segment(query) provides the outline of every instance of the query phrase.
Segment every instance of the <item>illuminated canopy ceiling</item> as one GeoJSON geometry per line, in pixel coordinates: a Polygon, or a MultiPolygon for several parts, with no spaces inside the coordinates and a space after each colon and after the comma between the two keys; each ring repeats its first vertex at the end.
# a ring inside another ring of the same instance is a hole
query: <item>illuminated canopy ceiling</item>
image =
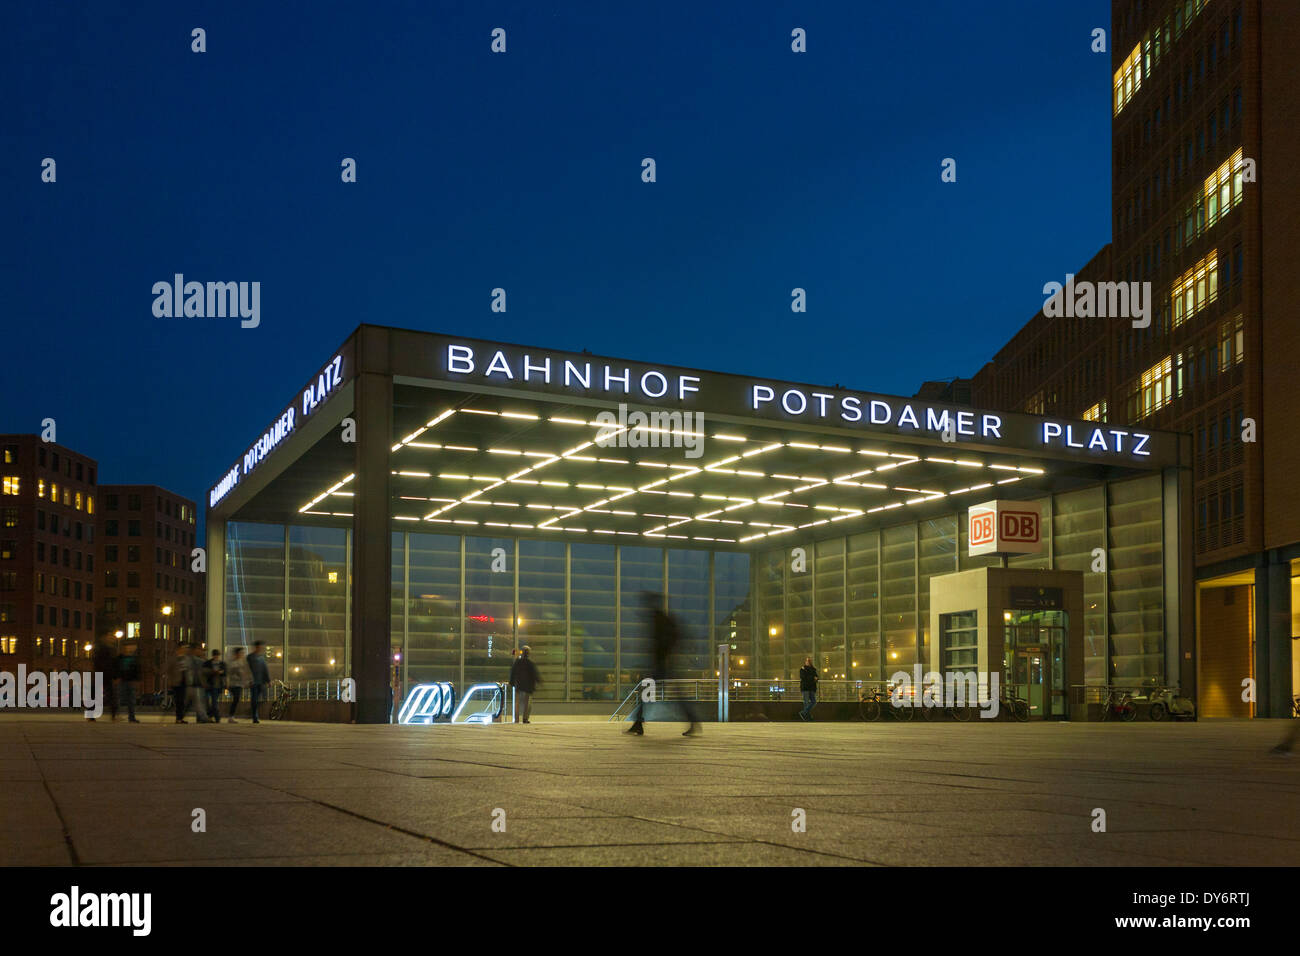
{"type": "Polygon", "coordinates": [[[361,326],[209,492],[209,516],[221,520],[344,526],[353,518],[359,461],[381,472],[386,449],[392,529],[591,540],[659,541],[681,546],[752,550],[783,539],[828,537],[955,512],[991,499],[1022,499],[1170,467],[1183,459],[1186,437],[1119,426],[977,410],[878,395],[549,351],[376,326],[361,326]],[[386,443],[357,442],[358,420],[393,424],[386,443]],[[364,376],[369,404],[358,412],[356,395],[364,376]]]}
{"type": "MultiPolygon", "coordinates": [[[[598,407],[398,385],[390,466],[394,530],[514,535],[663,540],[712,547],[760,548],[765,540],[803,532],[817,537],[906,520],[907,511],[948,513],[991,498],[1030,496],[1060,462],[864,435],[832,435],[757,422],[741,424],[698,416],[690,421],[624,419],[624,426],[597,420],[598,407]]],[[[234,519],[340,523],[352,517],[353,476],[347,446],[326,437],[234,519]]]]}

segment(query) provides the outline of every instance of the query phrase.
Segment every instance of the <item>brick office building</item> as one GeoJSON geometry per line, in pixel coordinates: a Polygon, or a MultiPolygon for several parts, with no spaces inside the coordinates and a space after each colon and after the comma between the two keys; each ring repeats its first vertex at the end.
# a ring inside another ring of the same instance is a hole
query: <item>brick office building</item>
{"type": "Polygon", "coordinates": [[[41,671],[89,671],[96,624],[96,461],[56,444],[42,442],[38,435],[0,435],[0,669],[14,672],[19,664],[41,671]]]}
{"type": "Polygon", "coordinates": [[[167,660],[180,642],[202,642],[204,626],[200,605],[202,575],[191,570],[195,535],[196,505],[191,501],[154,485],[101,485],[100,533],[102,549],[101,614],[108,625],[139,641],[142,670],[141,692],[163,690],[167,660]]]}
{"type": "Polygon", "coordinates": [[[1289,433],[1300,406],[1291,376],[1300,364],[1300,318],[1290,296],[1295,262],[1300,249],[1300,176],[1291,160],[1300,144],[1300,85],[1294,80],[1293,51],[1300,46],[1300,5],[1254,0],[1115,0],[1112,7],[1112,240],[1077,276],[1098,281],[1151,282],[1153,305],[1149,328],[1134,328],[1130,318],[1047,318],[1040,312],[974,377],[973,405],[1183,431],[1194,439],[1194,500],[1197,597],[1197,688],[1202,714],[1214,716],[1284,716],[1300,684],[1292,642],[1300,599],[1294,588],[1300,568],[1300,509],[1296,489],[1300,449],[1289,433]],[[1245,679],[1257,682],[1257,705],[1241,698],[1245,679]]]}

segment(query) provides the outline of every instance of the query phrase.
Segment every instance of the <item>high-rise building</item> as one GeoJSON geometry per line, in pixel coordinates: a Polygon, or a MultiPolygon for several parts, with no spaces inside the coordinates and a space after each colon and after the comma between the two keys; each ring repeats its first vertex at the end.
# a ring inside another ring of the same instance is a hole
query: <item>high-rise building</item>
{"type": "Polygon", "coordinates": [[[0,435],[0,669],[13,672],[19,664],[41,671],[90,671],[92,643],[96,632],[96,461],[56,444],[43,442],[38,435],[0,435]]]}
{"type": "Polygon", "coordinates": [[[1193,437],[1198,696],[1202,714],[1214,716],[1286,716],[1293,693],[1300,693],[1300,655],[1292,655],[1292,636],[1300,633],[1300,503],[1297,499],[1300,447],[1289,432],[1300,411],[1300,395],[1290,380],[1300,363],[1300,322],[1293,296],[1294,264],[1300,254],[1300,176],[1291,160],[1300,144],[1300,88],[1292,63],[1300,41],[1300,4],[1247,0],[1118,0],[1112,3],[1112,241],[1076,278],[1150,285],[1149,314],[1088,318],[1036,316],[974,379],[974,405],[1182,431],[1193,437]]]}
{"type": "Polygon", "coordinates": [[[100,534],[102,559],[100,617],[109,634],[121,629],[125,638],[138,640],[141,669],[141,691],[145,693],[164,689],[166,665],[179,643],[203,642],[204,624],[200,608],[203,576],[192,570],[192,552],[195,545],[196,504],[189,500],[155,485],[100,485],[100,534]]]}

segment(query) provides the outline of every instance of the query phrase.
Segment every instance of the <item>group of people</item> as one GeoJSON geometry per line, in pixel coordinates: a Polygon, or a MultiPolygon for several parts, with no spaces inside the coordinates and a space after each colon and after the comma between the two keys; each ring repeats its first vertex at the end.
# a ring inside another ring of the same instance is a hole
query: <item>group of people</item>
{"type": "MultiPolygon", "coordinates": [[[[198,723],[217,723],[221,722],[220,699],[225,690],[230,690],[231,700],[226,720],[232,724],[245,688],[249,691],[250,712],[252,723],[260,723],[259,708],[271,679],[260,640],[246,656],[242,647],[233,649],[230,660],[225,662],[221,650],[213,650],[206,659],[199,643],[180,644],[167,667],[167,681],[172,693],[177,723],[186,723],[185,714],[192,708],[198,723]]],[[[106,700],[112,720],[117,721],[120,706],[126,708],[130,722],[138,723],[135,710],[141,671],[137,642],[123,643],[120,653],[115,654],[107,642],[96,641],[92,656],[94,671],[102,673],[107,687],[106,700]]]]}
{"type": "Polygon", "coordinates": [[[262,642],[258,641],[246,656],[242,647],[233,648],[229,662],[225,661],[220,650],[215,648],[205,660],[201,644],[178,645],[174,658],[169,663],[167,678],[172,691],[177,723],[186,723],[186,712],[193,709],[197,723],[221,723],[220,699],[224,691],[229,690],[231,699],[226,719],[230,724],[236,722],[235,713],[246,688],[249,692],[250,715],[252,723],[260,723],[259,707],[270,679],[262,642]]]}

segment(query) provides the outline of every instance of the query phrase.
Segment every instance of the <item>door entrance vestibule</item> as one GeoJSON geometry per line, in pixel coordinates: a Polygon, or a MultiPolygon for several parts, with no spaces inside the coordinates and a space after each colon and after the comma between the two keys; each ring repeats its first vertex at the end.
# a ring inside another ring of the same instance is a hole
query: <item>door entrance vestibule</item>
{"type": "Polygon", "coordinates": [[[991,693],[990,675],[996,674],[1003,691],[1028,701],[1031,719],[1087,719],[1083,706],[1071,706],[1070,687],[1083,684],[1083,580],[1081,572],[987,567],[931,578],[930,612],[936,659],[930,661],[930,668],[942,674],[976,671],[982,695],[991,693]]]}

